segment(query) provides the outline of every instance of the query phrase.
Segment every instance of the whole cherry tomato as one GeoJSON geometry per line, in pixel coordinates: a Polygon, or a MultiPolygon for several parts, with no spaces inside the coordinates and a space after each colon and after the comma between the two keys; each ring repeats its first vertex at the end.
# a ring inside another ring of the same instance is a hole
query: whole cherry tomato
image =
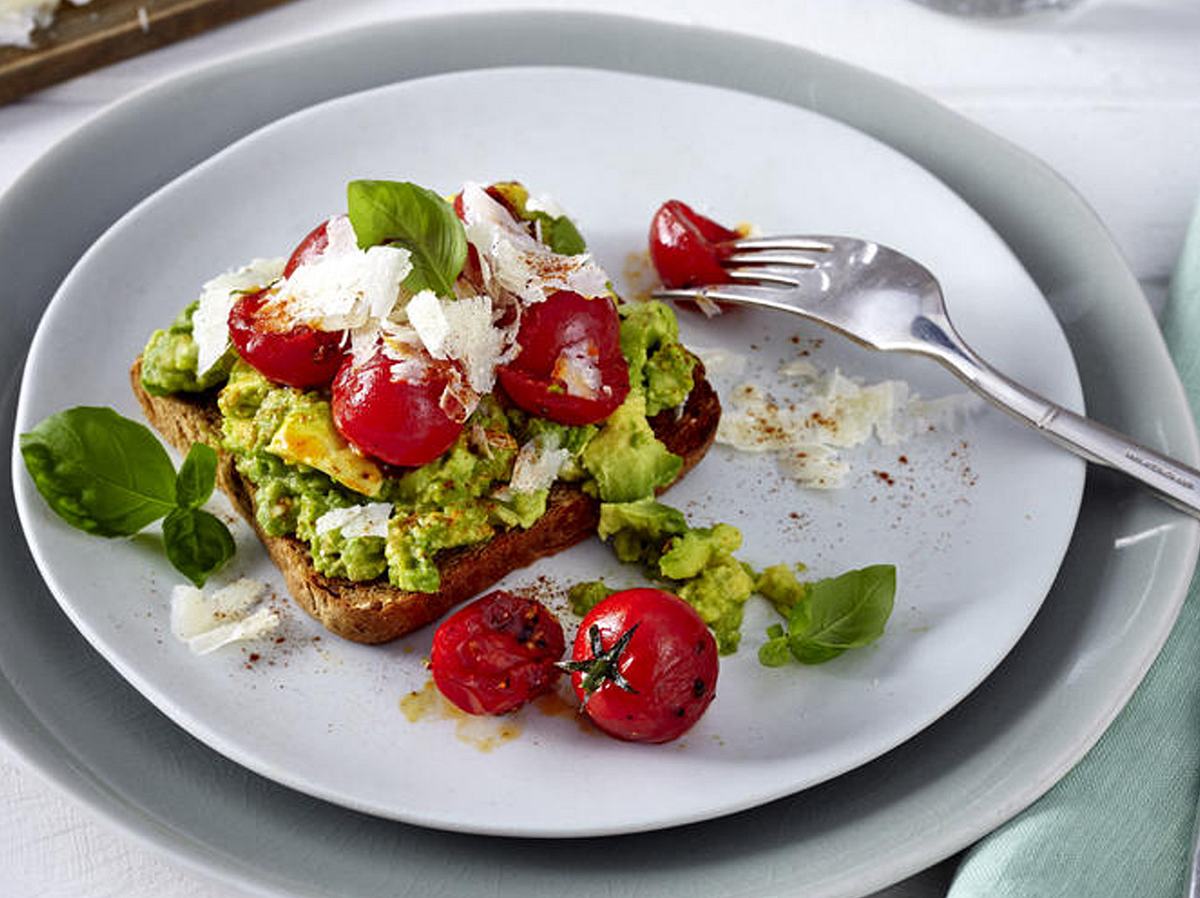
{"type": "Polygon", "coordinates": [[[267,293],[261,291],[239,297],[232,308],[228,320],[230,339],[243,359],[271,380],[301,389],[322,386],[330,382],[341,366],[346,335],[344,331],[320,331],[306,325],[293,323],[282,313],[274,312],[267,293]]]}
{"type": "Polygon", "coordinates": [[[687,603],[672,594],[650,587],[617,592],[595,606],[582,621],[573,646],[572,661],[562,665],[572,671],[572,684],[586,714],[598,728],[615,737],[631,741],[659,743],[675,739],[694,725],[714,698],[719,665],[716,640],[697,613],[687,603]]]}
{"type": "Polygon", "coordinates": [[[620,349],[619,317],[611,301],[606,298],[587,299],[573,292],[558,291],[542,302],[529,305],[523,311],[517,339],[520,350],[513,362],[498,369],[498,377],[505,391],[517,406],[536,415],[561,423],[576,425],[590,424],[604,420],[624,401],[629,391],[628,366],[620,349]]]}
{"type": "Polygon", "coordinates": [[[327,247],[329,240],[327,232],[328,220],[320,224],[306,235],[296,247],[287,262],[282,274],[284,278],[290,277],[295,270],[302,265],[313,261],[321,256],[327,247]]]}
{"type": "Polygon", "coordinates": [[[452,417],[444,407],[443,396],[459,375],[451,363],[425,358],[421,364],[399,363],[379,352],[364,362],[349,357],[333,379],[331,405],[335,427],[342,436],[360,451],[393,465],[415,467],[431,461],[448,449],[462,430],[466,415],[452,417]]]}
{"type": "Polygon", "coordinates": [[[697,213],[680,200],[669,200],[658,209],[651,222],[649,238],[650,257],[664,285],[671,288],[695,286],[727,282],[729,279],[721,265],[721,260],[734,252],[729,244],[744,236],[697,213]]]}
{"type": "Polygon", "coordinates": [[[495,591],[466,606],[444,621],[435,632],[431,654],[431,668],[434,682],[443,695],[460,709],[472,714],[503,714],[513,710],[552,688],[561,672],[555,665],[565,650],[565,640],[562,628],[552,613],[539,602],[503,591],[495,591]]]}

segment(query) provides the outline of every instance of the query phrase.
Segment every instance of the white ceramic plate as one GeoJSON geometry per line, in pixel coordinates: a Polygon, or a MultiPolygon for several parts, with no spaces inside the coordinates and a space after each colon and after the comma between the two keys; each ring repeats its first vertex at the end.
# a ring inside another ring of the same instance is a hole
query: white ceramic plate
{"type": "MultiPolygon", "coordinates": [[[[677,744],[650,749],[595,737],[563,717],[523,712],[517,739],[501,740],[490,722],[465,727],[452,720],[407,721],[399,699],[424,685],[428,631],[379,649],[343,643],[293,611],[283,645],[196,659],[167,632],[168,593],[179,577],[144,543],[99,541],[68,529],[47,511],[17,465],[17,504],[38,565],[69,616],[115,667],[168,715],[217,750],[271,778],[350,807],[429,826],[489,833],[566,836],[642,830],[719,815],[810,786],[877,756],[936,719],[984,677],[1020,637],[1050,586],[1069,540],[1082,486],[1082,464],[989,410],[955,434],[937,433],[898,449],[872,446],[857,455],[859,475],[845,491],[813,494],[782,481],[769,460],[715,451],[670,497],[699,521],[727,520],[744,528],[748,562],[806,561],[818,576],[881,560],[897,563],[901,585],[888,634],[878,645],[819,668],[763,670],[753,656],[769,616],[761,607],[748,613],[743,652],[724,661],[717,701],[697,728],[677,744]],[[581,814],[579,769],[594,783],[581,814]],[[894,474],[894,486],[872,475],[874,469],[894,474]]],[[[408,82],[314,107],[248,137],[154,195],[114,226],[81,261],[51,304],[31,350],[17,418],[18,433],[68,404],[108,404],[134,415],[124,370],[153,328],[166,324],[208,276],[253,256],[283,254],[315,222],[343,206],[344,182],[355,177],[405,178],[449,191],[461,180],[518,177],[563,201],[614,276],[642,245],[650,212],[669,195],[694,200],[724,218],[753,220],[765,230],[863,234],[909,252],[939,274],[962,334],[1000,368],[1069,407],[1080,406],[1079,384],[1065,340],[1035,287],[1001,241],[961,200],[911,161],[861,134],[797,108],[714,88],[595,71],[525,69],[467,73],[408,82]],[[722,120],[727,137],[718,143],[672,136],[658,126],[667,107],[680,121],[722,120]]],[[[868,379],[899,376],[930,397],[961,389],[930,362],[875,355],[791,321],[742,314],[737,320],[685,320],[687,342],[742,351],[764,371],[823,337],[816,361],[868,379]]],[[[508,585],[542,588],[606,574],[613,583],[637,582],[597,545],[586,545],[509,577],[508,585]]],[[[231,575],[274,576],[262,552],[246,536],[231,575]]]]}

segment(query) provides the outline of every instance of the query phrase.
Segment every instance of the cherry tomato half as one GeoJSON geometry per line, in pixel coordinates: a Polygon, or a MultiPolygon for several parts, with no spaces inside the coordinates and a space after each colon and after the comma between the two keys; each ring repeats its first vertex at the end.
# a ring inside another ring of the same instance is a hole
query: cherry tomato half
{"type": "Polygon", "coordinates": [[[673,740],[692,727],[714,699],[719,664],[716,641],[700,617],[687,603],[672,594],[650,587],[617,592],[595,606],[582,621],[572,650],[572,685],[589,719],[604,732],[624,740],[657,743],[673,740]]]}
{"type": "Polygon", "coordinates": [[[328,245],[329,240],[327,230],[328,220],[320,224],[306,235],[296,247],[287,262],[282,274],[284,278],[290,277],[297,268],[318,258],[323,254],[328,245]]]}
{"type": "Polygon", "coordinates": [[[721,260],[732,253],[729,243],[743,236],[697,213],[680,200],[669,200],[658,209],[651,222],[649,237],[650,257],[664,285],[671,288],[685,287],[727,282],[729,279],[721,265],[721,260]]]}
{"type": "Polygon", "coordinates": [[[416,375],[398,379],[397,362],[378,352],[363,363],[349,357],[333,380],[331,408],[336,429],[351,444],[364,453],[396,466],[416,467],[433,460],[449,448],[462,430],[466,415],[452,417],[443,407],[443,395],[458,375],[450,363],[425,358],[416,375]]]}
{"type": "Polygon", "coordinates": [[[528,305],[523,312],[517,340],[521,350],[512,363],[497,370],[500,383],[513,402],[524,410],[560,423],[575,425],[591,424],[604,420],[624,401],[629,391],[628,366],[620,350],[619,318],[613,304],[606,298],[587,299],[573,292],[558,291],[542,302],[528,305]]]}
{"type": "Polygon", "coordinates": [[[243,359],[271,380],[301,389],[322,386],[329,383],[342,365],[345,331],[320,331],[306,325],[292,323],[279,315],[273,314],[268,295],[261,291],[241,296],[232,307],[228,320],[230,339],[243,359]]]}
{"type": "Polygon", "coordinates": [[[443,695],[460,709],[472,714],[503,714],[513,710],[551,689],[562,672],[554,665],[562,656],[566,645],[563,630],[553,614],[539,602],[503,591],[495,591],[466,606],[444,621],[435,632],[431,654],[431,666],[434,682],[443,695]]]}

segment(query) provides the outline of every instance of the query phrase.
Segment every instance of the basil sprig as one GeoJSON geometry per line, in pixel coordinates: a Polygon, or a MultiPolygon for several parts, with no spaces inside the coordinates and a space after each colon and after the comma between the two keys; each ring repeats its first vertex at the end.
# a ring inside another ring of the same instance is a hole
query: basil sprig
{"type": "Polygon", "coordinates": [[[850,571],[839,576],[806,584],[804,597],[790,607],[786,626],[774,625],[767,630],[768,640],[759,648],[759,661],[766,666],[781,666],[793,659],[805,664],[818,664],[833,659],[849,649],[866,646],[880,638],[893,608],[896,583],[896,571],[893,565],[875,565],[850,571]]]}
{"type": "Polygon", "coordinates": [[[214,491],[218,455],[210,446],[194,443],[178,473],[160,442],[147,427],[104,407],[75,407],[51,416],[20,437],[20,450],[27,469],[40,494],[52,510],[74,527],[104,537],[132,536],[164,516],[163,537],[168,560],[199,587],[235,553],[235,544],[227,527],[218,518],[200,508],[214,491]]]}
{"type": "Polygon", "coordinates": [[[403,284],[413,294],[426,288],[443,297],[454,297],[453,286],[465,263],[467,255],[467,241],[465,231],[451,205],[434,192],[409,182],[358,180],[349,183],[347,190],[348,214],[361,249],[382,244],[395,244],[410,251],[413,268],[403,284]]]}

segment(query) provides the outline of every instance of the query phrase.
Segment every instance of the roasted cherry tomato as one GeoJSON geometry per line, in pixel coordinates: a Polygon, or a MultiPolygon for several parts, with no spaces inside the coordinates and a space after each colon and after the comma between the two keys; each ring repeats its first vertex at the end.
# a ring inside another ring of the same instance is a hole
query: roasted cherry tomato
{"type": "Polygon", "coordinates": [[[727,282],[729,279],[721,265],[721,260],[732,253],[731,242],[741,239],[742,235],[719,224],[697,213],[681,201],[671,200],[664,203],[656,212],[651,222],[649,238],[650,257],[665,287],[675,288],[727,282]]]}
{"type": "Polygon", "coordinates": [[[619,318],[613,304],[606,298],[587,299],[573,292],[558,291],[542,302],[529,305],[523,311],[517,339],[520,351],[514,361],[498,370],[498,377],[505,391],[517,406],[536,415],[561,423],[579,425],[595,423],[605,419],[623,402],[629,391],[628,366],[620,350],[619,318]]]}
{"type": "Polygon", "coordinates": [[[553,687],[561,672],[555,665],[564,653],[565,640],[562,628],[552,613],[539,602],[503,591],[495,591],[469,604],[444,621],[435,632],[431,654],[432,676],[437,687],[447,699],[468,713],[497,715],[512,711],[553,687]]]}
{"type": "Polygon", "coordinates": [[[448,449],[462,430],[466,416],[447,413],[447,387],[458,381],[458,373],[450,363],[426,358],[421,364],[399,363],[378,353],[362,363],[349,357],[333,380],[331,406],[335,426],[344,438],[364,453],[397,466],[419,466],[431,461],[448,449]]]}
{"type": "Polygon", "coordinates": [[[283,277],[289,277],[297,268],[318,258],[323,254],[329,242],[327,231],[328,221],[325,221],[308,233],[296,247],[287,262],[283,271],[283,277]]]}
{"type": "Polygon", "coordinates": [[[274,313],[267,294],[262,291],[240,297],[231,309],[228,321],[230,339],[243,359],[268,378],[292,387],[305,388],[322,386],[330,382],[341,366],[346,335],[344,331],[330,332],[292,323],[282,314],[274,313]]]}
{"type": "Polygon", "coordinates": [[[615,593],[595,606],[582,621],[573,645],[572,660],[564,666],[572,671],[572,685],[588,718],[604,732],[624,740],[658,743],[674,740],[693,726],[714,698],[719,665],[716,640],[694,609],[676,596],[658,589],[642,588],[615,593]]]}

